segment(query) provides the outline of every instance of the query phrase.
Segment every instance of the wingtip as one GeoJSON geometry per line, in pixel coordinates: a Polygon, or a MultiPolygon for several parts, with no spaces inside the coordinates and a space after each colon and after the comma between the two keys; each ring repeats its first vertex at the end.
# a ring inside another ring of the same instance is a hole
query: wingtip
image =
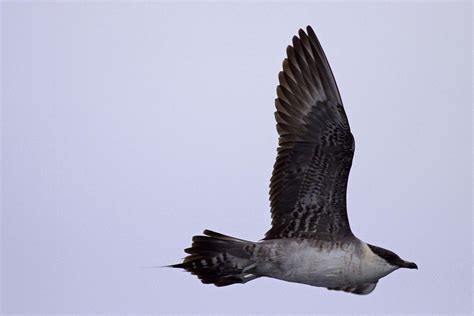
{"type": "Polygon", "coordinates": [[[299,37],[295,35],[294,37],[293,35],[292,41],[293,47],[297,46],[300,40],[300,39],[299,37]]]}
{"type": "Polygon", "coordinates": [[[309,25],[308,24],[307,29],[308,37],[315,39],[317,39],[316,33],[315,32],[311,26],[309,25]]]}
{"type": "Polygon", "coordinates": [[[305,35],[305,30],[302,28],[301,28],[298,30],[298,35],[301,37],[304,33],[305,35]]]}
{"type": "Polygon", "coordinates": [[[315,33],[313,29],[310,25],[307,25],[306,28],[301,28],[298,30],[298,34],[300,38],[303,36],[309,36],[312,32],[313,34],[315,33]]]}

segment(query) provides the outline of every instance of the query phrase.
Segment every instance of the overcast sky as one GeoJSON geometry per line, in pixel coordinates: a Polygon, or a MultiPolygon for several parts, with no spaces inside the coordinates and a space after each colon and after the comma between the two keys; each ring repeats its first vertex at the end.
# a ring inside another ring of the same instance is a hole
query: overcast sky
{"type": "Polygon", "coordinates": [[[176,312],[223,313],[468,313],[472,307],[471,122],[471,2],[376,2],[222,4],[156,3],[42,3],[2,1],[2,305],[3,312],[146,313],[176,312]],[[403,258],[417,263],[420,270],[399,270],[381,280],[373,293],[365,297],[264,278],[246,284],[220,288],[201,284],[194,276],[174,269],[148,267],[179,262],[194,235],[207,228],[244,239],[259,240],[270,226],[268,186],[276,153],[277,136],[273,114],[277,77],[288,44],[299,28],[310,24],[316,30],[336,77],[356,142],[356,152],[349,183],[348,207],[352,230],[362,240],[395,251],[403,258]]]}

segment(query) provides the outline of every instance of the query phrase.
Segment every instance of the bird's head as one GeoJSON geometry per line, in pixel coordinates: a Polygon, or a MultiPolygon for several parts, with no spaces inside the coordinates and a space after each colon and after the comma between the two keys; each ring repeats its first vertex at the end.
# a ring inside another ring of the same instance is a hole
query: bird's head
{"type": "Polygon", "coordinates": [[[399,268],[418,269],[416,263],[403,260],[398,255],[391,251],[386,249],[368,244],[369,247],[373,253],[379,257],[380,257],[385,261],[392,266],[399,268]]]}

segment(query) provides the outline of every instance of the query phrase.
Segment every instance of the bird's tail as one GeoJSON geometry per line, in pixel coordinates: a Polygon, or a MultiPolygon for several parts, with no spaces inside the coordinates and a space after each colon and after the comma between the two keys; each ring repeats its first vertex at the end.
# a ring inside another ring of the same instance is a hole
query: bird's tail
{"type": "Polygon", "coordinates": [[[184,251],[190,255],[186,256],[182,263],[169,266],[175,268],[182,268],[198,277],[204,284],[213,284],[217,286],[225,286],[237,283],[245,283],[258,277],[253,272],[257,262],[251,258],[256,246],[253,242],[243,240],[228,236],[208,230],[204,230],[203,235],[194,236],[192,240],[192,246],[184,251]]]}

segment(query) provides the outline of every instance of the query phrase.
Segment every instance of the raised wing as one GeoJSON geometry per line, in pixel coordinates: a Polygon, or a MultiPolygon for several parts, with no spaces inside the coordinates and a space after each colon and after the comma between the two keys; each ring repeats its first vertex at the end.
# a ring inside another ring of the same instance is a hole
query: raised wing
{"type": "Polygon", "coordinates": [[[270,186],[270,194],[272,218],[272,227],[266,234],[265,239],[301,237],[335,240],[352,235],[349,225],[346,208],[346,188],[354,150],[354,142],[334,77],[322,48],[312,28],[308,25],[307,34],[300,28],[298,37],[293,37],[293,46],[287,47],[287,57],[283,63],[283,71],[279,73],[279,85],[277,89],[277,98],[275,102],[277,110],[275,114],[279,136],[279,146],[270,186]]]}

